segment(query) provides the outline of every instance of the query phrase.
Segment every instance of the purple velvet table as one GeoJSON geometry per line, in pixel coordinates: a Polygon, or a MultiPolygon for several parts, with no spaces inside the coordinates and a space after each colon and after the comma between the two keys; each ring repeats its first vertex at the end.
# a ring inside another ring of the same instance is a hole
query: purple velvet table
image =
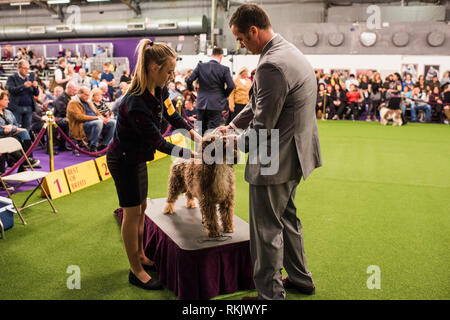
{"type": "MultiPolygon", "coordinates": [[[[183,200],[182,198],[177,201],[176,214],[172,216],[162,214],[161,209],[165,199],[157,199],[149,200],[145,219],[144,238],[144,249],[148,258],[155,261],[159,276],[159,280],[180,299],[185,300],[210,299],[220,294],[232,293],[236,291],[254,289],[252,266],[246,230],[249,224],[234,216],[235,233],[231,234],[233,240],[217,241],[211,241],[206,236],[201,223],[201,217],[192,213],[199,209],[184,209],[190,213],[180,213],[183,200]]],[[[123,216],[122,209],[117,209],[115,213],[120,224],[123,216]]]]}

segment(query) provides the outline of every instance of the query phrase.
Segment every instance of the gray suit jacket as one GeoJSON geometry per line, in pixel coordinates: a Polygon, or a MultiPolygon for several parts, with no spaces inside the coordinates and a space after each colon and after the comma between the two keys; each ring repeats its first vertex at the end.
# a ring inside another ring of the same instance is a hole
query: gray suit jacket
{"type": "MultiPolygon", "coordinates": [[[[313,68],[301,52],[293,45],[277,34],[265,47],[260,56],[253,85],[250,94],[250,102],[234,119],[231,125],[241,129],[247,129],[239,138],[240,142],[245,141],[245,152],[249,151],[252,129],[257,132],[263,130],[279,129],[279,157],[271,160],[268,165],[258,159],[253,165],[248,160],[245,172],[245,178],[250,184],[261,185],[280,184],[292,180],[300,180],[302,175],[305,180],[311,172],[322,164],[315,109],[317,90],[317,84],[313,68]],[[267,175],[268,166],[278,166],[277,171],[267,175]]],[[[266,144],[264,140],[258,139],[257,145],[258,149],[262,149],[269,154],[275,154],[276,150],[271,150],[270,138],[266,144]]]]}

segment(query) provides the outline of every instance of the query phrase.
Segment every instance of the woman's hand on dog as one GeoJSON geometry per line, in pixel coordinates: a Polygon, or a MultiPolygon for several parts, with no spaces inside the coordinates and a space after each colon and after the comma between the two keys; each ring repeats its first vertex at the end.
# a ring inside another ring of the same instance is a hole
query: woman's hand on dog
{"type": "Polygon", "coordinates": [[[200,153],[196,152],[191,150],[191,159],[197,158],[200,157],[200,153]]]}
{"type": "Polygon", "coordinates": [[[189,131],[191,135],[191,140],[193,140],[197,142],[201,142],[202,141],[202,137],[194,130],[192,129],[189,131]]]}

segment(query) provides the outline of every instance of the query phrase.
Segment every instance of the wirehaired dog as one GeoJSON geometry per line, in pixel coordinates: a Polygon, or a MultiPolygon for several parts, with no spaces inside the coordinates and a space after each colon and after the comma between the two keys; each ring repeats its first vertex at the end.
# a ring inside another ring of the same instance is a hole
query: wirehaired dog
{"type": "Polygon", "coordinates": [[[401,116],[402,112],[400,109],[396,110],[388,109],[386,103],[382,103],[378,108],[380,115],[380,123],[383,125],[387,125],[388,121],[392,119],[393,123],[393,126],[402,126],[403,122],[401,116]]]}
{"type": "Polygon", "coordinates": [[[196,208],[196,203],[194,198],[198,198],[202,218],[202,222],[209,237],[216,237],[220,236],[220,230],[218,222],[217,205],[224,233],[229,233],[233,232],[233,217],[235,189],[235,180],[233,164],[236,164],[238,160],[238,154],[237,145],[234,140],[231,144],[229,139],[224,139],[220,133],[207,134],[202,140],[201,147],[201,158],[188,160],[178,160],[171,165],[168,187],[168,195],[166,203],[163,210],[164,214],[175,214],[174,205],[180,193],[186,193],[186,208],[196,208]]]}

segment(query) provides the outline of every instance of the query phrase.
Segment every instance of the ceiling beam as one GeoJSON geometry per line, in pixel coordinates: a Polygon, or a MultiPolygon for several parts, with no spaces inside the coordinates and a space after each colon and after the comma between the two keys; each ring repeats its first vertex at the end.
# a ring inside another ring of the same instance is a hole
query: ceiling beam
{"type": "Polygon", "coordinates": [[[58,15],[59,20],[62,22],[64,21],[64,14],[61,7],[59,7],[59,10],[57,10],[51,6],[45,1],[37,0],[31,0],[31,2],[48,11],[53,15],[58,15]]]}
{"type": "Polygon", "coordinates": [[[141,9],[139,5],[140,4],[133,0],[121,0],[121,2],[128,6],[130,9],[134,11],[137,16],[141,15],[141,9]]]}

